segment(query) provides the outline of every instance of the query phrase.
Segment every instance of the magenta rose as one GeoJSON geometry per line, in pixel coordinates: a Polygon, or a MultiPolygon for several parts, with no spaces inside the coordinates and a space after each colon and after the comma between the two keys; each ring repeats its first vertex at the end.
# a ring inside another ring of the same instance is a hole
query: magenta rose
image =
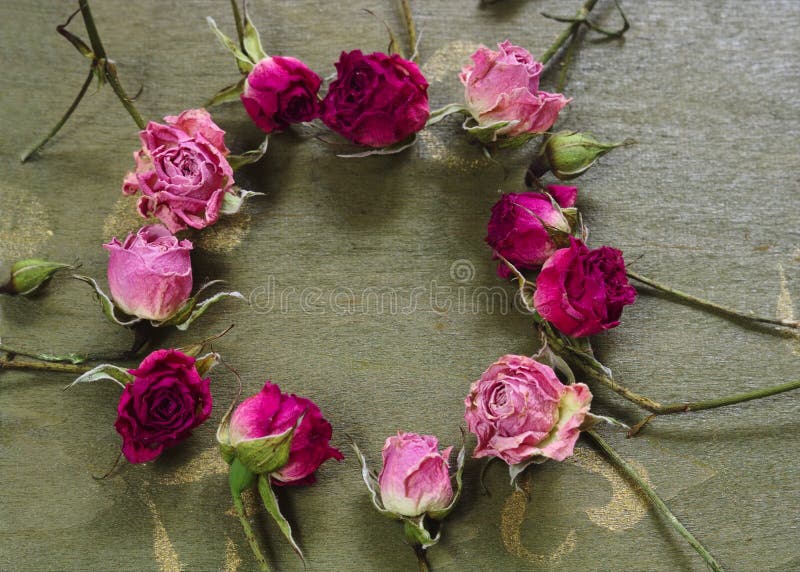
{"type": "Polygon", "coordinates": [[[560,111],[570,100],[561,95],[539,91],[539,80],[543,67],[527,50],[506,41],[498,45],[499,51],[494,51],[482,46],[471,56],[473,63],[463,68],[460,78],[465,87],[465,97],[467,110],[481,127],[500,122],[510,122],[497,130],[496,134],[512,137],[528,133],[541,133],[546,131],[555,123],[560,111]]]}
{"type": "Polygon", "coordinates": [[[245,442],[283,433],[295,426],[302,416],[302,420],[297,427],[292,438],[288,462],[282,467],[270,475],[274,483],[280,485],[294,485],[311,484],[315,482],[314,472],[325,461],[332,458],[339,460],[344,458],[339,450],[329,445],[332,434],[332,426],[322,415],[318,406],[311,400],[291,394],[283,394],[277,385],[267,381],[260,392],[242,401],[233,412],[228,429],[228,444],[234,448],[245,442]]]}
{"type": "Polygon", "coordinates": [[[123,439],[122,452],[131,463],[140,463],[153,460],[167,448],[174,446],[189,437],[192,431],[209,417],[212,407],[209,378],[202,379],[195,366],[195,359],[177,350],[162,349],[153,352],[142,361],[139,368],[128,370],[135,380],[126,384],[118,405],[118,416],[114,426],[123,439]]]}
{"type": "Polygon", "coordinates": [[[429,115],[429,108],[427,92],[428,83],[416,64],[395,54],[389,55],[377,52],[365,55],[359,50],[342,53],[336,65],[337,79],[331,83],[327,94],[322,103],[321,119],[330,128],[352,142],[373,147],[385,147],[404,140],[424,127],[429,115]]]}
{"type": "Polygon", "coordinates": [[[510,465],[517,465],[538,456],[560,461],[570,456],[580,433],[580,427],[589,410],[592,397],[588,387],[583,384],[563,385],[550,367],[525,356],[507,354],[493,364],[471,386],[470,392],[465,401],[465,418],[469,431],[477,436],[478,442],[473,454],[474,458],[491,456],[500,458],[510,465]]]}
{"type": "Polygon", "coordinates": [[[143,217],[155,216],[173,232],[190,227],[200,229],[217,222],[225,192],[232,192],[233,180],[233,171],[226,158],[229,152],[224,143],[224,132],[214,122],[204,109],[186,110],[178,116],[165,116],[166,124],[150,122],[140,134],[143,148],[135,153],[136,169],[125,177],[122,189],[125,194],[143,193],[138,202],[138,210],[143,217]]]}
{"type": "MultiPolygon", "coordinates": [[[[493,207],[488,226],[486,241],[493,249],[495,256],[500,255],[519,269],[531,269],[540,267],[558,248],[545,225],[564,233],[570,233],[570,224],[558,207],[567,208],[574,206],[578,188],[552,185],[547,187],[549,195],[537,192],[504,194],[493,207]],[[551,197],[556,201],[557,206],[553,205],[551,197]]],[[[497,273],[504,278],[508,278],[512,272],[502,261],[498,266],[497,273]]]]}
{"type": "Polygon", "coordinates": [[[449,458],[452,447],[439,451],[437,437],[399,432],[396,436],[387,437],[383,450],[383,467],[378,479],[382,503],[386,510],[401,516],[414,517],[433,511],[441,511],[449,506],[454,496],[449,473],[449,458]]]}
{"type": "Polygon", "coordinates": [[[321,84],[321,78],[301,61],[291,57],[274,56],[261,59],[248,75],[241,98],[246,110],[257,126],[267,133],[286,129],[290,124],[310,121],[318,117],[320,105],[317,93],[321,84]]]}
{"type": "Polygon", "coordinates": [[[534,295],[534,304],[538,313],[565,334],[575,337],[589,336],[617,326],[624,307],[633,304],[636,298],[636,291],[629,283],[621,250],[605,247],[589,250],[581,240],[571,238],[569,247],[557,250],[544,265],[536,281],[536,291],[534,295]]]}
{"type": "Polygon", "coordinates": [[[193,282],[190,255],[192,244],[189,240],[179,240],[162,225],[148,225],[140,229],[136,234],[131,233],[122,244],[115,237],[103,247],[110,252],[107,275],[112,298],[117,306],[127,314],[149,320],[164,320],[180,308],[190,298],[193,282]]]}

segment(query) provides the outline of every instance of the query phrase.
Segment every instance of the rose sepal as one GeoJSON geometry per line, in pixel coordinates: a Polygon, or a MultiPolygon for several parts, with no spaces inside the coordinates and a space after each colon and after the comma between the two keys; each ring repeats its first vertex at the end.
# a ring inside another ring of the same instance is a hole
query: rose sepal
{"type": "Polygon", "coordinates": [[[406,139],[385,147],[375,148],[370,148],[364,151],[347,154],[337,154],[337,157],[344,158],[362,158],[372,156],[390,155],[397,154],[415,145],[417,141],[416,132],[406,139]]]}
{"type": "Polygon", "coordinates": [[[246,76],[243,76],[239,81],[221,89],[205,102],[204,107],[210,107],[224,103],[240,100],[240,96],[243,92],[245,87],[246,76]]]}
{"type": "Polygon", "coordinates": [[[267,475],[258,475],[258,490],[265,508],[267,512],[275,522],[288,542],[305,565],[305,559],[301,549],[293,537],[291,526],[287,519],[282,514],[279,507],[277,498],[272,487],[271,478],[267,475]]]}
{"type": "Polygon", "coordinates": [[[401,517],[404,524],[404,533],[409,543],[413,546],[419,546],[424,550],[438,543],[441,537],[440,531],[433,537],[424,525],[425,515],[422,515],[414,518],[408,517],[401,517]]]}
{"type": "Polygon", "coordinates": [[[120,387],[124,388],[126,384],[134,382],[134,376],[125,369],[109,364],[101,364],[88,371],[77,378],[64,389],[70,388],[80,383],[92,382],[102,380],[109,380],[117,383],[120,387]]]}
{"type": "Polygon", "coordinates": [[[484,144],[492,143],[498,140],[498,130],[508,127],[512,127],[518,123],[518,120],[508,121],[500,121],[484,125],[477,124],[472,116],[468,116],[462,124],[462,128],[466,131],[473,137],[484,144]]]}
{"type": "Polygon", "coordinates": [[[118,325],[127,327],[138,323],[143,320],[137,317],[129,316],[120,310],[119,311],[129,319],[121,320],[116,315],[118,309],[108,295],[106,295],[93,278],[80,275],[73,275],[73,278],[77,279],[86,283],[93,287],[95,293],[101,305],[103,313],[109,321],[118,325]]]}
{"type": "Polygon", "coordinates": [[[220,210],[220,214],[227,215],[237,214],[241,209],[244,203],[250,198],[256,196],[262,196],[266,193],[256,192],[242,189],[238,189],[236,193],[225,193],[220,210]]]}
{"type": "Polygon", "coordinates": [[[267,474],[278,470],[288,462],[291,444],[297,424],[282,433],[240,442],[235,446],[236,456],[244,465],[257,474],[267,474]]]}
{"type": "Polygon", "coordinates": [[[453,497],[449,505],[443,509],[438,511],[431,511],[427,514],[434,520],[442,520],[451,512],[460,498],[463,488],[463,472],[465,464],[466,455],[465,434],[463,428],[461,429],[462,437],[462,444],[457,456],[456,466],[456,470],[451,479],[454,484],[454,492],[453,497]]]}
{"type": "MultiPolygon", "coordinates": [[[[227,160],[233,171],[235,171],[246,165],[259,161],[267,151],[269,142],[269,135],[267,135],[262,142],[256,149],[250,150],[238,155],[228,155],[227,160]]],[[[253,193],[252,191],[242,191],[246,193],[253,193]]],[[[226,193],[226,198],[231,193],[226,193]]],[[[254,193],[256,194],[264,194],[262,193],[254,193]]]]}
{"type": "Polygon", "coordinates": [[[234,57],[238,68],[242,74],[247,75],[253,69],[256,62],[251,59],[237,44],[236,42],[221,31],[213,18],[209,16],[206,19],[210,28],[221,42],[224,47],[229,50],[234,57]]]}
{"type": "Polygon", "coordinates": [[[380,494],[380,490],[377,473],[373,470],[369,468],[365,457],[358,447],[353,439],[349,435],[347,436],[360,464],[362,477],[371,497],[372,503],[378,512],[383,515],[393,519],[402,519],[402,517],[386,509],[383,504],[380,494]]]}
{"type": "Polygon", "coordinates": [[[428,127],[438,123],[450,115],[458,113],[469,114],[469,111],[465,108],[463,104],[457,103],[452,103],[444,106],[431,112],[425,126],[428,127]]]}

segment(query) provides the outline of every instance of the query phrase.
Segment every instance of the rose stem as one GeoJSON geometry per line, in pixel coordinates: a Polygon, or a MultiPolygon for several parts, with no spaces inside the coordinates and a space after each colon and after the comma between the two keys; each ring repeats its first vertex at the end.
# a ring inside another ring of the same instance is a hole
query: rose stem
{"type": "Polygon", "coordinates": [[[561,32],[554,42],[540,58],[541,64],[546,64],[559,50],[577,31],[585,19],[597,3],[598,0],[587,0],[581,8],[579,9],[570,25],[561,32]]]}
{"type": "Polygon", "coordinates": [[[556,86],[555,91],[559,93],[563,92],[566,82],[568,69],[572,62],[573,57],[579,42],[577,30],[571,37],[568,47],[560,67],[559,77],[556,86]]]}
{"type": "Polygon", "coordinates": [[[140,129],[145,129],[145,122],[133,104],[132,100],[126,94],[118,78],[115,65],[111,61],[107,59],[106,53],[98,32],[89,5],[88,0],[79,0],[79,6],[90,41],[94,55],[96,63],[102,66],[103,72],[112,89],[140,129]]]}
{"type": "Polygon", "coordinates": [[[800,321],[788,319],[771,318],[759,316],[750,313],[742,312],[702,299],[676,289],[671,288],[663,284],[632,271],[628,270],[627,275],[635,280],[678,299],[691,304],[706,308],[713,312],[737,319],[797,329],[800,329],[800,321]]]}
{"type": "Polygon", "coordinates": [[[47,362],[38,362],[23,360],[14,360],[3,357],[0,357],[0,369],[23,370],[28,370],[49,371],[65,373],[81,374],[91,370],[91,367],[71,364],[47,362]]]}
{"type": "Polygon", "coordinates": [[[430,572],[430,567],[427,560],[426,551],[420,544],[415,544],[413,547],[415,553],[417,557],[418,565],[419,572],[430,572]]]}
{"type": "Polygon", "coordinates": [[[619,471],[636,484],[647,497],[653,505],[668,521],[671,526],[677,530],[705,561],[712,570],[722,572],[723,568],[693,534],[678,520],[665,503],[645,480],[603,439],[593,430],[582,432],[593,441],[616,467],[619,471]]]}
{"type": "Polygon", "coordinates": [[[233,493],[233,498],[234,506],[248,542],[261,571],[264,572],[270,572],[270,568],[260,549],[258,542],[244,509],[242,498],[240,493],[233,493]]]}
{"type": "Polygon", "coordinates": [[[87,91],[92,81],[94,73],[93,68],[90,68],[88,75],[75,99],[57,124],[52,128],[48,134],[32,147],[23,153],[20,158],[21,162],[26,162],[30,157],[36,153],[54,137],[60,130],[75,110],[87,91]]]}
{"type": "Polygon", "coordinates": [[[415,59],[417,46],[417,37],[415,24],[412,11],[410,5],[409,0],[400,0],[402,10],[409,39],[410,49],[410,58],[412,61],[415,59]]]}
{"type": "Polygon", "coordinates": [[[41,361],[52,362],[60,362],[76,364],[87,361],[88,356],[86,356],[75,354],[63,355],[41,354],[11,348],[3,344],[0,344],[0,351],[5,352],[12,359],[17,355],[36,359],[41,361]]]}

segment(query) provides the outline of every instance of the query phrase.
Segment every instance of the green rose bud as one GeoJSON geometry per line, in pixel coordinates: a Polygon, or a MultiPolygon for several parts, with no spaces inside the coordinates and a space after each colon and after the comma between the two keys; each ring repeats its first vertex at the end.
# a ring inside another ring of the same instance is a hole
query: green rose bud
{"type": "Polygon", "coordinates": [[[12,265],[4,283],[0,287],[0,292],[15,295],[30,295],[42,288],[53,276],[57,271],[75,267],[73,265],[53,262],[39,259],[27,259],[16,262],[12,265]]]}
{"type": "Polygon", "coordinates": [[[544,149],[544,156],[549,164],[551,172],[560,180],[568,180],[576,178],[584,173],[601,157],[617,147],[633,144],[632,140],[615,143],[604,143],[597,140],[592,135],[578,132],[562,131],[550,137],[547,142],[544,149]]]}

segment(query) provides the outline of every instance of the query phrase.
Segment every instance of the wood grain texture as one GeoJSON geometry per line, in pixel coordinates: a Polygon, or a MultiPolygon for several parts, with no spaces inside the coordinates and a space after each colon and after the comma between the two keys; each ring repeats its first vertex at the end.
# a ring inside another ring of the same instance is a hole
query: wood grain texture
{"type": "MultiPolygon", "coordinates": [[[[418,146],[398,157],[340,160],[329,146],[300,132],[274,137],[264,160],[240,173],[241,186],[265,193],[238,222],[211,229],[194,256],[196,276],[221,278],[250,297],[252,306],[227,302],[212,310],[188,334],[170,333],[163,343],[173,345],[237,325],[217,347],[242,373],[249,393],[267,379],[315,400],[334,425],[334,442],[345,450],[344,432],[351,433],[374,464],[386,435],[400,429],[437,434],[444,443],[457,443],[468,384],[503,353],[531,353],[537,347],[530,322],[519,312],[468,304],[480,292],[513,294],[498,278],[483,239],[489,209],[502,191],[519,191],[531,148],[498,156],[505,169],[486,161],[451,120],[424,133],[418,146]],[[422,287],[413,311],[402,311],[422,287]]],[[[633,136],[639,145],[612,153],[580,180],[579,206],[592,230],[591,243],[621,247],[637,271],[727,305],[773,315],[800,311],[800,184],[800,5],[793,1],[657,1],[625,3],[633,26],[624,41],[586,41],[577,55],[565,92],[574,99],[558,125],[586,130],[613,141],[633,136]]],[[[94,481],[116,457],[116,388],[99,384],[61,392],[67,377],[0,372],[0,570],[251,570],[255,568],[229,500],[224,469],[213,454],[215,424],[236,392],[232,376],[218,370],[214,376],[215,414],[189,441],[148,466],[126,466],[107,481],[94,481]]],[[[4,71],[0,80],[0,162],[0,260],[36,254],[62,260],[82,259],[84,273],[104,277],[106,256],[99,244],[128,229],[118,190],[137,144],[135,126],[108,89],[91,93],[40,159],[22,166],[17,155],[55,122],[83,81],[84,61],[53,30],[70,11],[67,3],[0,2],[4,71]]],[[[609,436],[625,458],[636,461],[676,513],[730,571],[800,569],[800,518],[798,394],[788,394],[736,407],[658,420],[635,440],[609,436]]],[[[700,560],[663,522],[623,493],[596,453],[586,449],[570,462],[538,466],[527,476],[531,500],[514,495],[499,464],[488,470],[489,497],[480,495],[477,461],[467,464],[464,498],[447,522],[442,543],[429,552],[434,570],[703,570],[700,560]]],[[[797,344],[643,293],[619,328],[595,338],[599,354],[625,383],[641,393],[667,402],[737,392],[798,378],[797,344]]],[[[194,106],[237,77],[236,67],[206,27],[205,15],[234,32],[227,1],[180,2],[106,0],[92,4],[98,27],[129,91],[144,87],[137,106],[150,120],[194,106]]],[[[372,511],[354,457],[322,467],[315,487],[280,489],[280,501],[314,570],[412,570],[416,564],[398,525],[372,511]]],[[[507,0],[482,9],[476,0],[412,1],[422,38],[420,56],[434,108],[462,97],[457,73],[474,46],[510,39],[539,55],[562,28],[539,13],[571,14],[576,6],[557,0],[507,0]]],[[[387,43],[381,23],[360,11],[368,7],[401,30],[401,15],[394,1],[250,0],[250,10],[270,53],[298,56],[325,77],[342,49],[381,50],[387,43]]],[[[0,336],[10,345],[53,351],[119,352],[130,343],[130,334],[105,322],[85,285],[61,278],[39,299],[0,299],[0,336]]],[[[254,147],[261,137],[237,103],[212,110],[234,152],[254,147]]],[[[262,511],[254,516],[270,558],[280,571],[303,568],[262,511]]],[[[596,409],[634,422],[638,412],[597,388],[596,409]]]]}

